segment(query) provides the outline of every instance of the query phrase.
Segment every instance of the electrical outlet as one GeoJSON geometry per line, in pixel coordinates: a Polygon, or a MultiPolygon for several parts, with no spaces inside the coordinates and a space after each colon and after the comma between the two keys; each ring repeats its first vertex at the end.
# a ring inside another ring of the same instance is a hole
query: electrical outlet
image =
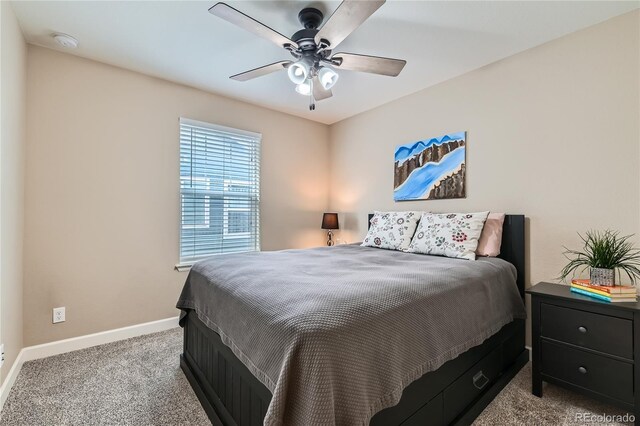
{"type": "Polygon", "coordinates": [[[4,344],[0,344],[0,366],[1,368],[4,363],[5,357],[4,344]]]}
{"type": "Polygon", "coordinates": [[[53,321],[54,325],[56,323],[65,322],[65,307],[61,307],[57,308],[53,308],[53,321]]]}

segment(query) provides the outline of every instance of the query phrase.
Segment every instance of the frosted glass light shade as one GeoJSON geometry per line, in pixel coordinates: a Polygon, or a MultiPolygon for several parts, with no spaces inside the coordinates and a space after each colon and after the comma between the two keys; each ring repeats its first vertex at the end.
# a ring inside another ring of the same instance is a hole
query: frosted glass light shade
{"type": "Polygon", "coordinates": [[[287,71],[289,79],[295,84],[300,84],[304,83],[307,78],[309,74],[310,69],[307,63],[299,61],[289,66],[287,71]]]}
{"type": "Polygon", "coordinates": [[[296,90],[299,94],[304,95],[309,95],[311,91],[311,87],[309,83],[309,82],[306,81],[296,86],[296,90]]]}
{"type": "Polygon", "coordinates": [[[324,67],[319,70],[318,75],[319,80],[322,86],[326,91],[332,88],[338,80],[339,76],[335,71],[328,67],[324,67]]]}

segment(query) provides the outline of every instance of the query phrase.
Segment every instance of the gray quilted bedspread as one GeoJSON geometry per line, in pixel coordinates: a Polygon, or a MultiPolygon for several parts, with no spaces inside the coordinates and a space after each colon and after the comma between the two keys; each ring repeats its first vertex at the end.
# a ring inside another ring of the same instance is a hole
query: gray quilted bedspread
{"type": "Polygon", "coordinates": [[[265,419],[265,425],[366,425],[375,413],[398,402],[405,387],[416,379],[482,342],[514,319],[525,317],[525,308],[517,290],[515,267],[501,259],[487,258],[471,261],[348,245],[333,247],[223,255],[196,263],[191,270],[177,305],[181,310],[195,310],[200,320],[217,333],[243,363],[274,394],[265,419]]]}

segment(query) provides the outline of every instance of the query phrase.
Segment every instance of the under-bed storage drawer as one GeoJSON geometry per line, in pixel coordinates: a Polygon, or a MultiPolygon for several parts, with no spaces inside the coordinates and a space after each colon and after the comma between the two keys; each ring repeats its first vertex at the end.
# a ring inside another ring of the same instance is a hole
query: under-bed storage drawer
{"type": "Polygon", "coordinates": [[[541,336],[610,354],[615,355],[629,359],[633,358],[632,340],[626,337],[632,335],[633,322],[625,319],[604,315],[543,303],[541,307],[541,336]]]}
{"type": "Polygon", "coordinates": [[[443,425],[443,398],[442,393],[440,393],[405,421],[401,423],[401,426],[438,426],[443,425]]]}
{"type": "Polygon", "coordinates": [[[541,373],[581,387],[628,403],[633,403],[633,365],[629,362],[620,361],[606,356],[599,355],[562,344],[555,343],[541,339],[541,373]]]}
{"type": "Polygon", "coordinates": [[[501,348],[497,348],[491,352],[482,359],[444,390],[443,395],[444,418],[445,424],[450,424],[463,409],[471,403],[500,375],[502,359],[501,358],[501,348]]]}

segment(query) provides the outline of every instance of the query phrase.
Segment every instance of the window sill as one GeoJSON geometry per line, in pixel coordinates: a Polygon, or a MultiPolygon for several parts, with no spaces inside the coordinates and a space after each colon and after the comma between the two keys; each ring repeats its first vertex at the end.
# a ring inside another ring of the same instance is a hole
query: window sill
{"type": "Polygon", "coordinates": [[[187,262],[183,263],[179,263],[174,266],[174,270],[178,271],[179,272],[184,272],[189,271],[194,264],[196,262],[187,262]]]}
{"type": "MultiPolygon", "coordinates": [[[[189,271],[194,264],[202,260],[216,256],[228,254],[231,253],[217,253],[215,254],[211,254],[202,257],[195,260],[183,262],[178,263],[174,265],[174,270],[181,272],[189,271]]],[[[237,254],[242,253],[247,253],[249,252],[262,251],[259,249],[255,250],[251,250],[234,252],[231,252],[237,254]]]]}

